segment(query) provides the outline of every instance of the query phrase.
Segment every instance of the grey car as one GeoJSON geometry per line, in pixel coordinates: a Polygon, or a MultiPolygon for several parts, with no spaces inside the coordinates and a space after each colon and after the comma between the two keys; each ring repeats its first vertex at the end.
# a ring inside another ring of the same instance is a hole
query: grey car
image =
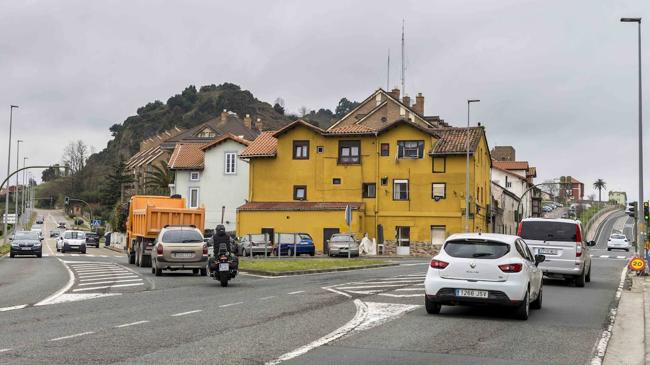
{"type": "Polygon", "coordinates": [[[328,255],[331,256],[348,256],[348,249],[350,256],[359,256],[359,243],[352,234],[343,233],[339,233],[331,236],[330,240],[328,242],[328,248],[329,246],[328,255]]]}
{"type": "Polygon", "coordinates": [[[35,255],[40,258],[42,255],[42,239],[37,232],[23,231],[18,231],[10,238],[11,242],[10,255],[11,259],[17,255],[35,255]]]}
{"type": "Polygon", "coordinates": [[[249,235],[245,235],[240,238],[238,246],[239,246],[238,253],[242,256],[246,256],[251,254],[256,255],[265,255],[265,253],[270,256],[273,250],[273,247],[271,243],[267,238],[268,236],[265,234],[251,234],[249,235]]]}

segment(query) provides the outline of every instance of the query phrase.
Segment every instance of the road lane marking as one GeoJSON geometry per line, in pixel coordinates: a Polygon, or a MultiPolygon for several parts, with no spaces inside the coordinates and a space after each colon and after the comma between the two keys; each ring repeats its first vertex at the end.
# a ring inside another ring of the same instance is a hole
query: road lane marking
{"type": "Polygon", "coordinates": [[[96,332],[88,331],[89,332],[84,332],[66,336],[56,338],[48,340],[51,342],[58,341],[66,339],[78,337],[91,334],[93,334],[96,332]]]}
{"type": "Polygon", "coordinates": [[[396,291],[422,291],[425,289],[423,288],[403,288],[399,289],[394,290],[396,291]]]}
{"type": "Polygon", "coordinates": [[[13,306],[0,308],[0,312],[9,311],[13,310],[22,309],[28,306],[26,305],[17,305],[13,306]]]}
{"type": "Polygon", "coordinates": [[[80,278],[80,282],[92,282],[104,280],[113,279],[123,279],[134,278],[138,278],[139,276],[132,274],[128,273],[130,274],[118,275],[114,276],[106,278],[106,277],[101,278],[81,279],[80,278]]]}
{"type": "Polygon", "coordinates": [[[144,279],[138,278],[136,279],[132,279],[116,280],[102,281],[98,282],[84,283],[80,283],[79,286],[95,285],[102,284],[117,283],[130,282],[137,281],[141,281],[144,279]]]}
{"type": "Polygon", "coordinates": [[[624,259],[627,257],[625,256],[616,256],[617,259],[624,259]]]}
{"type": "Polygon", "coordinates": [[[182,316],[196,313],[201,312],[203,311],[201,310],[194,310],[192,311],[183,312],[179,313],[173,314],[170,316],[175,317],[182,316]]]}
{"type": "Polygon", "coordinates": [[[590,364],[602,364],[608,345],[610,338],[611,340],[612,333],[621,296],[627,274],[627,267],[624,267],[620,275],[619,285],[616,292],[615,299],[615,303],[614,307],[610,309],[608,318],[609,322],[606,329],[602,331],[601,337],[597,341],[595,345],[595,354],[590,364]]]}
{"type": "Polygon", "coordinates": [[[127,272],[126,270],[116,269],[105,269],[101,270],[76,270],[76,272],[80,275],[87,275],[85,276],[91,275],[95,275],[104,273],[108,274],[123,273],[127,272]]]}
{"type": "Polygon", "coordinates": [[[423,282],[423,280],[419,279],[414,279],[412,280],[401,280],[381,281],[375,281],[355,282],[349,284],[353,284],[357,285],[362,284],[382,284],[380,285],[387,284],[395,284],[408,285],[412,283],[416,283],[423,282]]]}
{"type": "Polygon", "coordinates": [[[235,302],[237,303],[232,303],[218,306],[221,308],[224,308],[237,305],[245,303],[243,302],[235,302]]]}
{"type": "Polygon", "coordinates": [[[64,266],[68,272],[69,276],[69,279],[67,284],[56,292],[43,300],[42,300],[34,305],[37,306],[45,305],[56,300],[56,299],[62,295],[72,287],[74,283],[75,279],[74,275],[72,271],[66,263],[62,260],[57,258],[64,266]]]}
{"type": "Polygon", "coordinates": [[[150,323],[149,322],[148,320],[144,320],[140,321],[129,323],[124,324],[115,326],[114,328],[122,328],[137,325],[146,323],[150,323]]]}
{"type": "Polygon", "coordinates": [[[266,297],[261,298],[258,300],[266,300],[277,297],[275,296],[268,296],[266,297]]]}
{"type": "Polygon", "coordinates": [[[422,294],[395,294],[385,293],[381,293],[377,295],[383,296],[397,298],[403,298],[418,297],[422,297],[422,294]]]}
{"type": "Polygon", "coordinates": [[[424,280],[426,276],[427,275],[423,275],[419,276],[415,276],[398,278],[389,278],[371,279],[372,280],[381,281],[385,281],[404,280],[424,280]]]}
{"type": "Polygon", "coordinates": [[[6,348],[4,349],[0,349],[0,353],[9,351],[13,350],[10,348],[6,348]]]}
{"type": "MultiPolygon", "coordinates": [[[[109,276],[113,276],[116,274],[93,274],[91,275],[79,275],[80,280],[81,279],[92,278],[105,277],[109,276]]],[[[126,272],[123,273],[126,274],[126,272]]]]}
{"type": "Polygon", "coordinates": [[[290,295],[293,295],[303,293],[306,291],[304,290],[300,290],[302,291],[296,291],[288,293],[286,294],[290,295]]]}
{"type": "Polygon", "coordinates": [[[603,258],[607,258],[610,256],[608,255],[601,255],[598,257],[603,258]]]}
{"type": "Polygon", "coordinates": [[[386,288],[397,287],[406,285],[410,285],[407,283],[403,284],[396,284],[378,285],[380,284],[374,285],[353,286],[340,286],[336,288],[342,290],[355,289],[376,288],[386,288]]]}
{"type": "Polygon", "coordinates": [[[342,295],[348,297],[348,298],[352,298],[352,296],[351,295],[341,291],[334,289],[330,287],[322,287],[322,289],[332,292],[336,294],[342,295]]]}
{"type": "Polygon", "coordinates": [[[110,288],[114,288],[127,287],[145,285],[144,283],[135,283],[133,284],[124,284],[105,286],[94,287],[82,288],[74,289],[71,291],[75,292],[93,290],[103,289],[110,288]]]}
{"type": "Polygon", "coordinates": [[[373,289],[369,290],[348,290],[349,293],[356,294],[367,295],[376,294],[382,291],[381,289],[373,289]]]}

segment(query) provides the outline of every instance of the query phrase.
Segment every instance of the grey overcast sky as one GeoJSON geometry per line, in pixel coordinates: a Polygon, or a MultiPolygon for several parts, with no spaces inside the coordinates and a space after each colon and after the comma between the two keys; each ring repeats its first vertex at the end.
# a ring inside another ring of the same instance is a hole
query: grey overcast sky
{"type": "MultiPolygon", "coordinates": [[[[289,110],[296,111],[300,106],[333,108],[342,96],[361,101],[378,87],[386,87],[386,54],[391,51],[391,87],[398,84],[401,21],[406,19],[407,47],[406,92],[412,96],[421,91],[425,96],[425,112],[462,127],[466,122],[466,98],[481,98],[481,103],[472,107],[472,123],[481,122],[487,127],[489,145],[515,145],[517,157],[537,167],[538,181],[569,174],[584,182],[590,195],[594,179],[604,178],[609,190],[625,190],[631,198],[637,197],[637,25],[619,23],[621,16],[643,17],[650,22],[650,1],[564,0],[328,1],[54,1],[0,0],[0,176],[5,176],[10,104],[16,104],[14,136],[25,140],[20,152],[34,163],[58,163],[65,143],[81,138],[99,152],[110,138],[108,127],[136,113],[136,108],[156,99],[164,100],[188,86],[234,82],[268,103],[282,96],[289,110]]],[[[646,41],[643,59],[648,66],[650,46],[646,41]]],[[[650,94],[649,77],[643,80],[650,94]]],[[[646,22],[644,39],[650,39],[646,22]]],[[[11,159],[15,165],[15,144],[11,159]]]]}

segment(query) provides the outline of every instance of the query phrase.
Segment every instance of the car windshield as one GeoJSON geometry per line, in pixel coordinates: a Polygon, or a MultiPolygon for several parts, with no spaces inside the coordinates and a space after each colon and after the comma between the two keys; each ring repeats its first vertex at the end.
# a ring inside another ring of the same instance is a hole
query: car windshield
{"type": "Polygon", "coordinates": [[[346,235],[343,235],[339,236],[332,236],[331,240],[329,241],[334,242],[347,242],[354,241],[354,239],[350,236],[346,235]]]}
{"type": "Polygon", "coordinates": [[[64,239],[85,239],[85,234],[84,232],[72,231],[66,231],[64,235],[64,239]]]}
{"type": "Polygon", "coordinates": [[[610,236],[611,239],[626,239],[626,236],[618,234],[615,234],[610,236]]]}
{"type": "Polygon", "coordinates": [[[576,233],[577,229],[575,223],[558,222],[548,221],[527,221],[523,222],[520,236],[524,239],[546,241],[567,241],[576,242],[576,233]]]}
{"type": "Polygon", "coordinates": [[[37,232],[17,232],[14,236],[14,240],[38,240],[39,236],[37,232]]]}
{"type": "Polygon", "coordinates": [[[202,243],[203,239],[202,235],[196,230],[169,230],[164,233],[162,238],[162,242],[179,243],[202,243]]]}
{"type": "Polygon", "coordinates": [[[494,259],[502,257],[510,251],[510,245],[502,242],[482,240],[453,240],[447,242],[444,247],[444,251],[452,257],[463,258],[494,259]]]}
{"type": "Polygon", "coordinates": [[[311,236],[307,234],[299,234],[300,238],[303,240],[312,240],[311,236]]]}

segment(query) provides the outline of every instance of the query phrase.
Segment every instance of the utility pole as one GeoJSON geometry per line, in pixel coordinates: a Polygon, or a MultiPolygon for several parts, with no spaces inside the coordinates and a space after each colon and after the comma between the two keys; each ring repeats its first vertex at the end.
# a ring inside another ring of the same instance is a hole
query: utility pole
{"type": "MultiPolygon", "coordinates": [[[[25,192],[26,186],[29,184],[26,184],[26,179],[25,170],[23,170],[23,174],[22,178],[23,182],[23,188],[21,196],[21,205],[23,214],[26,210],[25,192]]],[[[23,157],[23,168],[25,168],[28,157],[23,157]]]]}
{"type": "Polygon", "coordinates": [[[465,232],[470,232],[469,225],[470,197],[470,157],[469,159],[470,153],[470,107],[471,103],[480,102],[480,99],[468,99],[467,102],[467,118],[466,141],[466,182],[465,205],[465,232]]]}
{"type": "MultiPolygon", "coordinates": [[[[19,178],[19,174],[16,174],[16,181],[14,198],[15,202],[15,216],[16,222],[14,226],[14,232],[18,226],[19,219],[18,204],[18,198],[19,178]]],[[[16,142],[17,147],[16,166],[16,172],[20,169],[19,165],[20,153],[19,155],[20,148],[20,144],[24,141],[19,139],[16,142]]]]}
{"type": "MultiPolygon", "coordinates": [[[[8,149],[7,166],[7,176],[8,178],[11,172],[10,168],[11,162],[11,145],[12,125],[12,121],[13,109],[19,107],[15,105],[10,105],[10,114],[9,137],[8,149]]],[[[4,237],[3,242],[6,243],[7,241],[8,216],[9,212],[8,213],[9,199],[9,186],[7,185],[5,204],[5,209],[4,226],[3,233],[4,237]]]]}
{"type": "Polygon", "coordinates": [[[405,83],[405,68],[406,70],[405,61],[405,22],[403,18],[402,30],[401,41],[401,81],[402,95],[406,96],[405,83]]]}

